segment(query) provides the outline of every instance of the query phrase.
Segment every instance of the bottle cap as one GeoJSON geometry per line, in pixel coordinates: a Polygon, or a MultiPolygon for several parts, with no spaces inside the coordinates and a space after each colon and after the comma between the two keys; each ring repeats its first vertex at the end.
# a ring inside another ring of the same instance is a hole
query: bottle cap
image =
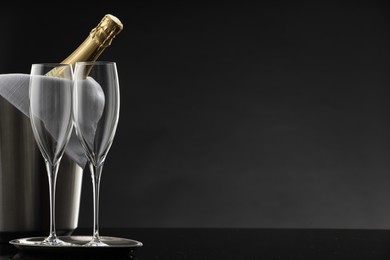
{"type": "Polygon", "coordinates": [[[111,14],[106,14],[102,19],[98,25],[90,32],[90,37],[95,40],[101,45],[105,47],[109,46],[117,34],[123,29],[123,25],[122,23],[118,18],[111,14]]]}

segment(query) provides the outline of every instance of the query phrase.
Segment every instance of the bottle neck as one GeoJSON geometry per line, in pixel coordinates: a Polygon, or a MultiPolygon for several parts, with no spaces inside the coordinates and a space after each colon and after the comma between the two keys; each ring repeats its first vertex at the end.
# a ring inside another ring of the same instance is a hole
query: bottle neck
{"type": "Polygon", "coordinates": [[[101,44],[100,44],[89,36],[84,41],[76,50],[60,63],[71,64],[74,68],[74,66],[77,61],[93,61],[97,60],[106,47],[101,44]]]}

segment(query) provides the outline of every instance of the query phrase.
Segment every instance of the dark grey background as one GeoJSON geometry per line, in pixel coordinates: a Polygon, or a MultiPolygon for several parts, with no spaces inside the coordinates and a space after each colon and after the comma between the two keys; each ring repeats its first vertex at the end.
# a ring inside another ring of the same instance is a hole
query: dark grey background
{"type": "MultiPolygon", "coordinates": [[[[101,227],[269,227],[390,228],[390,112],[389,108],[390,64],[390,12],[385,2],[364,1],[358,2],[299,2],[275,1],[269,4],[252,2],[201,4],[194,2],[134,2],[97,1],[88,7],[80,7],[76,3],[60,1],[50,6],[37,4],[32,8],[22,8],[20,2],[9,3],[0,9],[1,36],[0,45],[0,73],[29,72],[31,63],[60,61],[74,50],[106,13],[114,14],[124,23],[124,29],[99,59],[117,61],[121,87],[121,116],[116,136],[103,171],[101,187],[101,227]]],[[[91,187],[89,172],[85,169],[79,226],[90,227],[92,222],[91,187]]]]}

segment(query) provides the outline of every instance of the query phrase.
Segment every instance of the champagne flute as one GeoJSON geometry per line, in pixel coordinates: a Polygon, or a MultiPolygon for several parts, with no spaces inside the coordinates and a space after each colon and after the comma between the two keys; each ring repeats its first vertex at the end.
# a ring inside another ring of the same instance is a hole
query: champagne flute
{"type": "Polygon", "coordinates": [[[108,246],[101,239],[99,235],[99,198],[100,182],[103,166],[108,152],[113,142],[119,118],[120,101],[119,84],[116,62],[106,61],[93,61],[91,62],[77,62],[75,65],[73,98],[74,102],[73,109],[74,123],[76,134],[79,139],[88,159],[89,168],[91,173],[93,190],[93,231],[91,241],[84,246],[108,246]]]}
{"type": "Polygon", "coordinates": [[[55,217],[55,204],[56,182],[61,159],[73,128],[72,113],[73,70],[71,65],[54,63],[42,63],[40,64],[32,64],[31,69],[29,87],[29,94],[30,102],[29,107],[30,119],[34,136],[38,147],[45,161],[48,178],[49,186],[50,220],[50,229],[49,234],[41,243],[49,246],[66,245],[70,244],[58,238],[56,234],[55,217]]]}

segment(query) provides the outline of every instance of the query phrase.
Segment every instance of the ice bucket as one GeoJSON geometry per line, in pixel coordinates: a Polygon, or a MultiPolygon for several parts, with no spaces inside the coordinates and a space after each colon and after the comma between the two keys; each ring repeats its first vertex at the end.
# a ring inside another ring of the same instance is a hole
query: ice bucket
{"type": "MultiPolygon", "coordinates": [[[[43,158],[35,142],[29,118],[0,96],[0,242],[7,242],[11,239],[29,236],[47,236],[49,231],[49,201],[48,178],[43,158]]],[[[56,194],[56,226],[58,235],[70,235],[77,227],[78,223],[82,178],[82,168],[65,154],[61,161],[57,179],[56,194]]]]}

